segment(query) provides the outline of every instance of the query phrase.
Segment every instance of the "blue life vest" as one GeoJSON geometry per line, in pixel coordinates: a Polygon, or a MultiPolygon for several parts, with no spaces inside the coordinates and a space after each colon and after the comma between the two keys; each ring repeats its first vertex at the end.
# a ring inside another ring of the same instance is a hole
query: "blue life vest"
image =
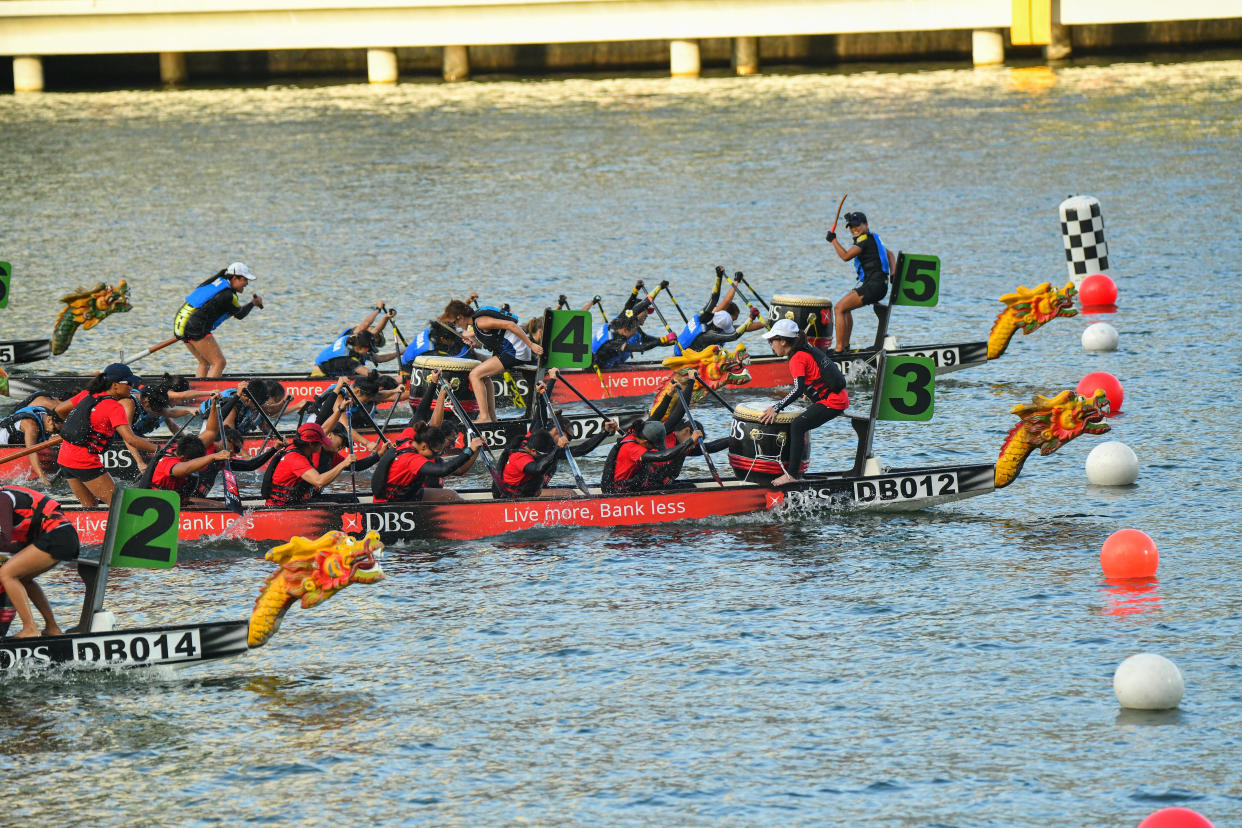
{"type": "Polygon", "coordinates": [[[408,346],[402,354],[401,359],[402,364],[411,363],[415,358],[432,350],[431,334],[430,327],[420,332],[408,346]]]}
{"type": "MultiPolygon", "coordinates": [[[[879,260],[882,272],[887,276],[891,275],[889,272],[889,264],[887,252],[878,234],[871,232],[870,234],[875,241],[879,260]]],[[[855,257],[853,261],[859,283],[863,283],[866,277],[860,257],[855,257]]]]}
{"type": "Polygon", "coordinates": [[[611,339],[611,331],[610,327],[605,325],[601,328],[594,331],[592,341],[592,354],[597,353],[602,346],[611,339]]]}
{"type": "MultiPolygon", "coordinates": [[[[197,288],[187,296],[185,302],[174,319],[174,333],[180,336],[184,334],[186,324],[195,311],[224,290],[232,291],[228,277],[221,276],[197,288]]],[[[213,322],[211,329],[218,327],[225,319],[230,317],[231,313],[224,313],[213,322]]],[[[234,295],[234,305],[238,304],[234,295]]]]}
{"type": "Polygon", "coordinates": [[[352,352],[348,343],[348,339],[353,335],[353,328],[343,330],[342,334],[337,337],[332,344],[323,349],[316,358],[316,365],[320,366],[332,359],[351,355],[352,352]]]}
{"type": "Polygon", "coordinates": [[[36,442],[41,442],[47,439],[49,435],[44,428],[43,417],[51,414],[51,410],[41,406],[25,406],[12,412],[0,420],[0,431],[7,432],[8,441],[12,441],[18,434],[20,430],[18,426],[21,420],[29,419],[36,423],[39,433],[36,442]]]}
{"type": "Polygon", "coordinates": [[[140,392],[136,390],[131,390],[131,395],[135,405],[135,410],[131,430],[139,436],[145,436],[159,427],[163,419],[160,415],[148,413],[143,407],[140,397],[140,392]]]}
{"type": "Polygon", "coordinates": [[[684,349],[689,349],[694,341],[700,334],[704,332],[704,327],[699,316],[695,314],[689,321],[678,336],[674,349],[675,355],[681,355],[684,349]]]}

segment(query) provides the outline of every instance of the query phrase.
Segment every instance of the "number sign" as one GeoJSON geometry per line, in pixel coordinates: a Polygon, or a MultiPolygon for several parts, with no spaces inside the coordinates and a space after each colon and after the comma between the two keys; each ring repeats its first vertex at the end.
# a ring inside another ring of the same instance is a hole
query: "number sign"
{"type": "Polygon", "coordinates": [[[903,253],[899,265],[898,291],[891,303],[895,305],[920,306],[931,307],[937,305],[940,273],[940,260],[937,256],[903,253]]]}
{"type": "Polygon", "coordinates": [[[104,560],[108,560],[107,553],[111,550],[111,565],[118,567],[147,568],[170,568],[176,565],[179,518],[179,497],[175,492],[163,490],[119,489],[114,493],[114,501],[104,542],[104,560]]]}
{"type": "Polygon", "coordinates": [[[7,308],[9,300],[9,288],[11,276],[11,267],[10,263],[0,261],[0,309],[7,308]]]}
{"type": "Polygon", "coordinates": [[[925,357],[886,356],[885,367],[877,418],[883,420],[906,421],[927,421],[932,419],[934,406],[934,391],[935,369],[933,361],[925,357]]]}
{"type": "Polygon", "coordinates": [[[586,311],[564,310],[545,311],[545,330],[543,342],[545,349],[544,363],[546,367],[553,367],[564,370],[586,370],[591,364],[591,345],[592,331],[590,314],[586,311]]]}

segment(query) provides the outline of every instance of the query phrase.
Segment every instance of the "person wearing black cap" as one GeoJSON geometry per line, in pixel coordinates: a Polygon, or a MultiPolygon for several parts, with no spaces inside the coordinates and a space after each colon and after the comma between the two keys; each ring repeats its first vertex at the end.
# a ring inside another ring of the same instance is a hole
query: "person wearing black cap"
{"type": "Polygon", "coordinates": [[[661,488],[672,482],[666,472],[666,465],[683,457],[704,434],[698,430],[692,431],[686,440],[666,448],[667,433],[664,424],[658,420],[647,420],[628,434],[614,446],[605,464],[601,480],[601,488],[605,494],[632,493],[661,488]]]}
{"type": "Polygon", "coordinates": [[[82,392],[56,406],[56,414],[65,419],[60,432],[63,439],[58,451],[57,461],[74,494],[85,508],[93,508],[101,503],[109,505],[115,484],[110,475],[104,471],[101,454],[114,434],[119,434],[131,451],[155,452],[158,446],[133,432],[128,412],[119,400],[130,397],[132,388],[142,384],[126,363],[109,364],[82,392]]]}
{"type": "Polygon", "coordinates": [[[262,298],[255,293],[250,302],[242,306],[237,298],[255,278],[248,266],[241,262],[235,262],[204,281],[188,296],[174,318],[173,329],[174,335],[183,342],[198,362],[196,377],[215,377],[222,374],[227,362],[212,332],[227,318],[244,319],[254,307],[263,308],[262,298]]]}
{"type": "Polygon", "coordinates": [[[21,487],[0,487],[0,551],[14,554],[0,566],[0,592],[7,595],[22,623],[22,629],[13,636],[19,638],[39,636],[40,632],[33,619],[29,603],[34,603],[45,621],[44,635],[58,635],[63,633],[56,623],[51,606],[34,578],[54,567],[58,562],[76,560],[79,554],[79,539],[74,527],[65,517],[58,502],[38,492],[21,487]]]}
{"type": "Polygon", "coordinates": [[[834,307],[834,320],[836,335],[836,352],[849,351],[852,328],[852,310],[878,302],[887,294],[889,279],[896,267],[896,256],[885,247],[878,235],[869,231],[866,215],[861,212],[845,213],[845,226],[853,238],[854,244],[847,249],[838,241],[835,233],[830,230],[826,236],[843,262],[853,260],[859,284],[845,295],[834,307]]]}

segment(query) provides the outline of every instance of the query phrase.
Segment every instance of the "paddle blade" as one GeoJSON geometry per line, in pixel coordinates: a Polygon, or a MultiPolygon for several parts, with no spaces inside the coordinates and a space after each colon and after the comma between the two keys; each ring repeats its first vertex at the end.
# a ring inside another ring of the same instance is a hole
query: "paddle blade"
{"type": "Polygon", "coordinates": [[[226,506],[232,511],[241,515],[244,511],[239,489],[234,475],[231,469],[225,468],[223,472],[224,493],[226,506]]]}

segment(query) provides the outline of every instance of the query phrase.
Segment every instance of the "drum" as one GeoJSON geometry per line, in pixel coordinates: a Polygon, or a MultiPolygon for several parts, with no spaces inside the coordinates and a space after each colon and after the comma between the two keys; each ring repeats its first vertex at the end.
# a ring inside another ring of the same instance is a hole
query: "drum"
{"type": "Polygon", "coordinates": [[[821,348],[832,348],[833,323],[832,300],[822,297],[790,295],[774,295],[772,301],[773,320],[784,318],[792,319],[807,335],[809,344],[821,348]]]}
{"type": "MultiPolygon", "coordinates": [[[[791,453],[790,437],[791,423],[802,411],[787,411],[778,413],[775,421],[771,425],[760,423],[761,410],[739,404],[734,410],[734,416],[729,439],[729,461],[737,478],[764,484],[786,472],[791,453]]],[[[803,460],[797,475],[805,473],[809,465],[809,452],[810,436],[809,432],[803,435],[803,460]]]]}
{"type": "Polygon", "coordinates": [[[472,414],[477,412],[477,405],[469,380],[469,372],[481,362],[474,359],[425,354],[417,357],[413,360],[410,385],[411,389],[412,405],[417,406],[417,398],[421,396],[427,375],[437,370],[442,371],[442,376],[462,405],[463,409],[472,414]]]}

